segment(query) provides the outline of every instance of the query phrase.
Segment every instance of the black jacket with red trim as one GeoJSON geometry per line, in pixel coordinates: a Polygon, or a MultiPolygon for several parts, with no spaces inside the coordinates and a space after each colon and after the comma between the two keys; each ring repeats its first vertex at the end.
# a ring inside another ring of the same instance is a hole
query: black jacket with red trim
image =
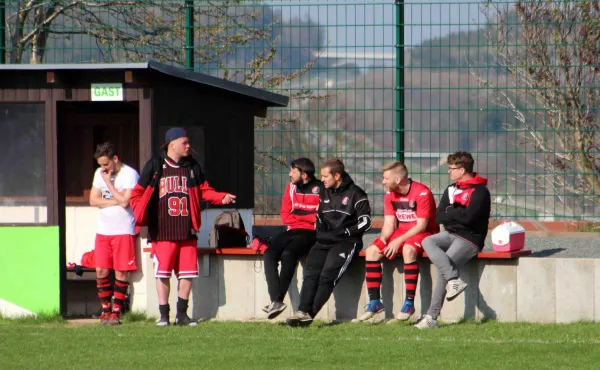
{"type": "MultiPolygon", "coordinates": [[[[159,156],[155,156],[146,163],[143,169],[137,184],[133,190],[130,199],[130,204],[135,218],[136,226],[148,226],[148,241],[154,240],[158,232],[158,194],[159,182],[162,175],[162,170],[164,162],[167,157],[164,152],[159,156]]],[[[221,204],[223,199],[227,193],[218,192],[213,189],[206,180],[200,165],[193,157],[184,157],[176,165],[183,167],[191,167],[190,175],[187,179],[187,185],[189,197],[191,217],[194,230],[198,232],[201,226],[201,216],[200,201],[204,200],[214,204],[221,204]]]]}
{"type": "Polygon", "coordinates": [[[462,238],[472,243],[481,250],[484,246],[485,239],[488,232],[488,227],[491,210],[491,198],[490,193],[487,187],[487,180],[474,172],[474,176],[471,180],[460,181],[447,187],[439,203],[436,214],[436,222],[444,226],[445,230],[462,238]]]}
{"type": "Polygon", "coordinates": [[[280,213],[281,217],[282,223],[287,226],[287,230],[300,229],[305,229],[314,230],[317,212],[320,196],[324,187],[321,181],[314,178],[306,184],[295,185],[289,182],[283,195],[280,213]]]}
{"type": "Polygon", "coordinates": [[[371,211],[369,201],[367,195],[359,186],[355,185],[353,181],[348,174],[344,172],[342,176],[342,183],[338,188],[332,189],[324,189],[321,195],[317,218],[316,231],[317,229],[317,241],[321,244],[332,244],[344,241],[358,243],[362,243],[362,236],[371,226],[371,211]]]}

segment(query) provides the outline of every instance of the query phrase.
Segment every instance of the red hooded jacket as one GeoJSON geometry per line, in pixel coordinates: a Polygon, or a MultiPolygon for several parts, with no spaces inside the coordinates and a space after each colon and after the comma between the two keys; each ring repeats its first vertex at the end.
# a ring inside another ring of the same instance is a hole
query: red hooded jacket
{"type": "Polygon", "coordinates": [[[297,185],[289,183],[288,184],[283,195],[280,213],[282,223],[287,226],[287,230],[300,229],[305,229],[314,230],[318,206],[323,187],[322,182],[314,178],[306,184],[297,185]]]}

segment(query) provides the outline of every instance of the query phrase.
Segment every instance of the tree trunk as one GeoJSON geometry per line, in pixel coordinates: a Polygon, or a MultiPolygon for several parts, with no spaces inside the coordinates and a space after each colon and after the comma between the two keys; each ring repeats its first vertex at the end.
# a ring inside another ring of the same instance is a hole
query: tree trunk
{"type": "Polygon", "coordinates": [[[31,60],[30,61],[31,64],[42,64],[45,53],[45,48],[47,40],[47,32],[42,31],[33,37],[32,42],[31,60]]]}
{"type": "MultiPolygon", "coordinates": [[[[23,33],[23,29],[25,21],[27,16],[25,12],[21,12],[15,17],[14,32],[11,36],[11,43],[9,53],[9,59],[10,63],[15,64],[21,63],[22,59],[23,52],[22,45],[20,42],[23,33]]],[[[17,4],[17,9],[21,11],[21,0],[17,4]]]]}
{"type": "MultiPolygon", "coordinates": [[[[42,64],[44,55],[48,36],[48,27],[39,26],[38,31],[34,35],[31,42],[32,47],[30,64],[42,64]]],[[[50,7],[47,11],[40,7],[35,10],[35,25],[43,25],[48,16],[54,12],[54,7],[50,7]]]]}

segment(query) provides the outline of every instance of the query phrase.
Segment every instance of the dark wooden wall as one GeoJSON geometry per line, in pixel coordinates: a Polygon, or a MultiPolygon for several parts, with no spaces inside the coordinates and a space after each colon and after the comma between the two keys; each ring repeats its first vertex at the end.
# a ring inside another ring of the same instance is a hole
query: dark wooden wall
{"type": "MultiPolygon", "coordinates": [[[[237,195],[236,208],[254,208],[254,116],[256,112],[252,106],[230,94],[218,92],[213,88],[207,88],[197,84],[178,81],[175,83],[172,78],[160,76],[153,78],[154,108],[154,127],[165,126],[202,126],[204,130],[204,148],[199,148],[197,143],[192,142],[192,146],[204,152],[204,170],[210,184],[218,191],[230,192],[237,195]]],[[[164,137],[159,137],[157,130],[153,147],[157,148],[163,143],[164,137]]]]}

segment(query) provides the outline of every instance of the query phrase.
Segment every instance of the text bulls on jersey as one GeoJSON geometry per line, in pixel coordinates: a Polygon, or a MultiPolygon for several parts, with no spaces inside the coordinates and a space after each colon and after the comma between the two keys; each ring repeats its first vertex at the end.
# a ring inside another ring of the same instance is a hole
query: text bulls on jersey
{"type": "Polygon", "coordinates": [[[169,176],[160,179],[159,186],[159,199],[168,194],[175,193],[181,193],[188,194],[187,183],[187,177],[183,176],[169,176]]]}

